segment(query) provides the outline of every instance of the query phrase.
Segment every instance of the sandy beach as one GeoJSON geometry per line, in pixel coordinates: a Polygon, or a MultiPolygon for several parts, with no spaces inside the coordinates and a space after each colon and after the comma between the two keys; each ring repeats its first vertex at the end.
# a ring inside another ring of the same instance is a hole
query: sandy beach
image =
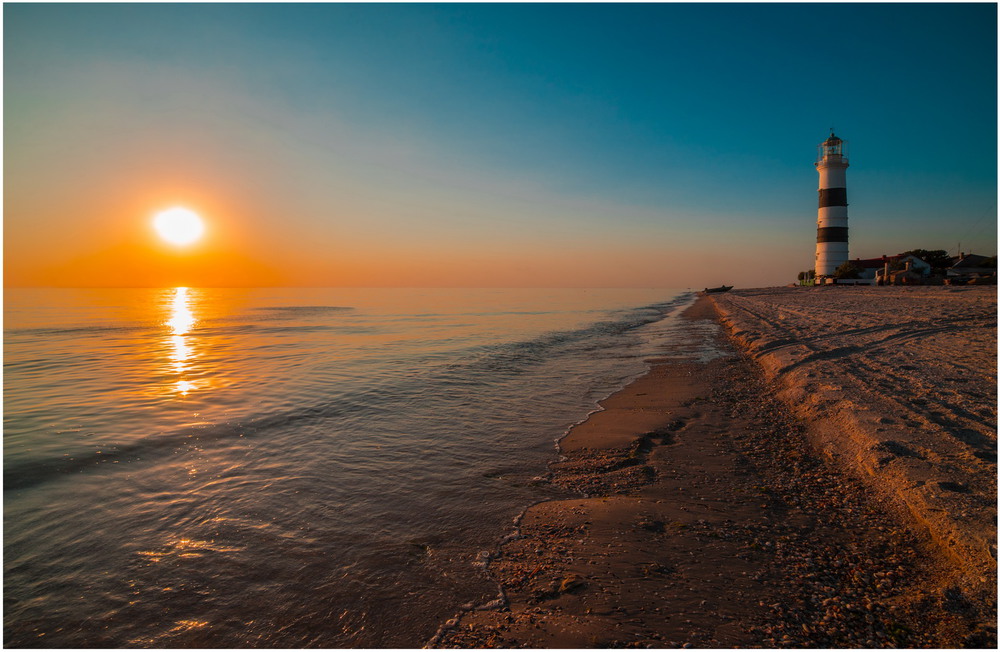
{"type": "Polygon", "coordinates": [[[779,395],[809,426],[811,441],[826,457],[865,480],[869,487],[899,506],[972,578],[987,578],[996,568],[997,436],[996,289],[983,287],[849,288],[832,287],[813,292],[790,290],[746,291],[719,298],[717,302],[731,332],[779,386],[779,395]]]}
{"type": "Polygon", "coordinates": [[[498,600],[469,609],[447,623],[429,645],[436,647],[994,647],[996,642],[996,293],[994,288],[782,288],[738,291],[700,299],[684,316],[702,326],[720,324],[716,338],[729,355],[705,363],[653,361],[650,372],[601,403],[604,409],[570,431],[561,444],[562,458],[552,465],[551,482],[581,496],[538,503],[520,517],[517,533],[492,552],[488,571],[500,588],[498,600]]]}

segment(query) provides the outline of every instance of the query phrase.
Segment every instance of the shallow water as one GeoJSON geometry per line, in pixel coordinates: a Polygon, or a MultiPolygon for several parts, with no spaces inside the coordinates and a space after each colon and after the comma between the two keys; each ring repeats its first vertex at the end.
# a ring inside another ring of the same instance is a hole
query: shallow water
{"type": "Polygon", "coordinates": [[[370,647],[420,647],[463,603],[487,601],[497,594],[476,560],[480,551],[492,549],[524,507],[553,491],[535,482],[555,455],[554,441],[606,396],[645,369],[651,355],[700,356],[708,341],[675,318],[694,296],[675,290],[487,290],[203,289],[174,288],[161,290],[7,290],[4,315],[4,639],[7,646],[370,647]]]}

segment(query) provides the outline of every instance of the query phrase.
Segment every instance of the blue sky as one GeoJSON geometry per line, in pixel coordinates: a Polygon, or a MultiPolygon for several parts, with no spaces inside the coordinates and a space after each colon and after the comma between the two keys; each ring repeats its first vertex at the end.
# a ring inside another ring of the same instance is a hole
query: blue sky
{"type": "Polygon", "coordinates": [[[142,212],[141,194],[214,206],[232,248],[286,274],[288,283],[347,284],[497,284],[683,286],[732,281],[742,285],[782,284],[812,265],[816,210],[815,147],[833,128],[850,143],[851,256],[869,257],[918,247],[996,253],[997,69],[995,4],[287,5],[5,5],[5,247],[36,251],[36,266],[53,265],[75,245],[94,249],[121,229],[121,215],[142,212]],[[68,226],[64,248],[45,244],[70,212],[93,222],[90,232],[68,226]],[[401,261],[395,275],[375,272],[374,259],[401,261]],[[94,190],[112,186],[130,199],[117,202],[94,190]],[[351,272],[324,265],[332,250],[351,272]]]}

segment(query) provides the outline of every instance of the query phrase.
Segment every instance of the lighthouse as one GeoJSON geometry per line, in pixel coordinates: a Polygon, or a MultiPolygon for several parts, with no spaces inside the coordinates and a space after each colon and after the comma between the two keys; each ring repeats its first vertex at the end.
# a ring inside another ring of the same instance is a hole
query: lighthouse
{"type": "Polygon", "coordinates": [[[815,270],[816,278],[832,276],[835,270],[849,259],[848,250],[848,223],[846,177],[846,170],[849,165],[846,147],[847,143],[831,132],[831,136],[818,146],[818,155],[815,165],[819,175],[819,194],[815,270]]]}

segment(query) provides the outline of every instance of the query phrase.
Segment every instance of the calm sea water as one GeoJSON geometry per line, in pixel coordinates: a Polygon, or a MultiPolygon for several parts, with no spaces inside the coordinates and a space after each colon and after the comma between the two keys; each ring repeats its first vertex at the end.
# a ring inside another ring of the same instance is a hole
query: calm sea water
{"type": "Polygon", "coordinates": [[[555,493],[537,480],[556,456],[555,441],[596,407],[597,402],[643,371],[650,356],[702,356],[709,340],[676,317],[694,295],[673,290],[487,290],[201,289],[172,288],[161,290],[7,290],[4,299],[4,641],[7,646],[68,647],[419,647],[464,604],[488,601],[497,594],[476,558],[512,530],[512,519],[529,504],[555,493]]]}

